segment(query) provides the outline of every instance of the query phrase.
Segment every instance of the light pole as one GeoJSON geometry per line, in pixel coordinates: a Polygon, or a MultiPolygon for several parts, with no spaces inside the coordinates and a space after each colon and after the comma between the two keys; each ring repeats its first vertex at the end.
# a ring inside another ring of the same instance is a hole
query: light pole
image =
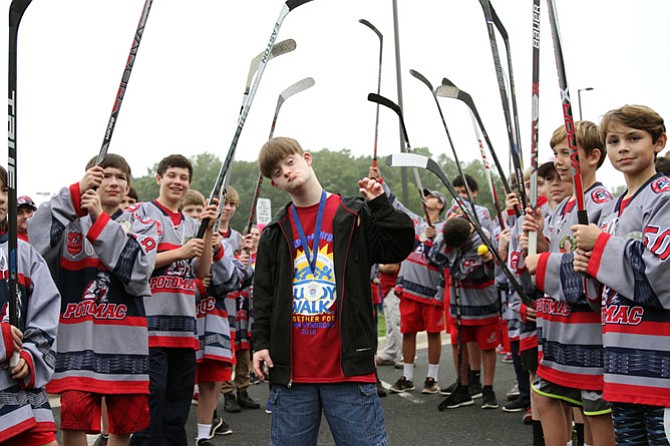
{"type": "Polygon", "coordinates": [[[582,120],[582,112],[581,93],[583,91],[591,91],[595,88],[591,87],[585,87],[587,88],[578,89],[578,104],[579,116],[579,120],[582,120]]]}

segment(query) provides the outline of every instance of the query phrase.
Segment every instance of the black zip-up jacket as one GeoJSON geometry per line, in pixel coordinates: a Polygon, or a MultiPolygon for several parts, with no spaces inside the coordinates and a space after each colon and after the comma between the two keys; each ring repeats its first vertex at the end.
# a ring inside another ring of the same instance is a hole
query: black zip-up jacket
{"type": "MultiPolygon", "coordinates": [[[[333,220],[333,251],[336,282],[338,321],[342,340],[341,367],[346,377],[374,373],[374,359],[377,331],[374,321],[370,284],[370,267],[376,263],[399,263],[412,251],[414,240],[414,227],[410,218],[392,207],[384,194],[366,203],[362,198],[343,197],[333,220]]],[[[268,349],[274,365],[270,370],[270,383],[276,385],[288,385],[291,381],[291,343],[292,331],[294,251],[292,229],[288,212],[289,203],[262,232],[257,254],[254,281],[254,305],[253,346],[255,351],[268,349]]]]}

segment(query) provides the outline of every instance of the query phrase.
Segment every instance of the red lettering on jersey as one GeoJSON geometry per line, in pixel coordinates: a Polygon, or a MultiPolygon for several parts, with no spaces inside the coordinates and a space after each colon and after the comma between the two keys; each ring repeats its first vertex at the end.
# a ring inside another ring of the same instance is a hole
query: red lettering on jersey
{"type": "Polygon", "coordinates": [[[91,300],[87,300],[80,302],[67,304],[66,308],[62,316],[63,319],[81,318],[83,317],[90,316],[99,319],[107,319],[120,320],[125,318],[127,313],[127,306],[122,304],[112,304],[104,303],[96,304],[91,300]]]}
{"type": "Polygon", "coordinates": [[[670,229],[663,230],[659,227],[650,225],[644,229],[644,239],[643,243],[646,248],[659,257],[663,261],[667,260],[670,255],[670,229]]]}
{"type": "Polygon", "coordinates": [[[632,307],[624,305],[619,306],[611,306],[606,308],[603,313],[603,318],[607,324],[626,325],[639,325],[642,321],[644,310],[642,307],[632,307]]]}

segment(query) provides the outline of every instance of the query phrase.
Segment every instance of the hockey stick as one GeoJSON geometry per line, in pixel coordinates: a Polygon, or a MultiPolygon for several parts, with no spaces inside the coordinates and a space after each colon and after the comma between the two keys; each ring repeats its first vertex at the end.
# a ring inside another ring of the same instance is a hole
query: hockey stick
{"type": "Polygon", "coordinates": [[[500,205],[497,191],[492,176],[489,163],[484,148],[483,139],[481,131],[475,118],[474,113],[470,110],[471,121],[476,134],[481,157],[490,191],[491,193],[501,229],[504,230],[506,225],[500,205]]]}
{"type": "MultiPolygon", "coordinates": [[[[394,111],[398,116],[405,143],[405,150],[407,153],[411,153],[411,144],[410,144],[402,112],[399,106],[392,101],[378,94],[370,93],[368,96],[368,100],[384,106],[394,111]]],[[[420,197],[425,220],[429,227],[434,225],[428,214],[425,202],[424,190],[420,176],[417,168],[413,169],[415,181],[420,197]]]]}
{"type": "MultiPolygon", "coordinates": [[[[458,194],[444,172],[436,162],[429,157],[417,154],[407,153],[400,153],[389,156],[386,161],[387,164],[394,167],[409,167],[427,169],[438,177],[445,186],[451,195],[456,198],[458,194]]],[[[463,213],[467,217],[482,240],[496,260],[500,268],[521,298],[523,302],[529,305],[533,305],[531,301],[500,255],[489,237],[478,222],[472,215],[470,209],[462,205],[461,201],[455,200],[463,213]]]]}
{"type": "MultiPolygon", "coordinates": [[[[359,22],[372,30],[379,38],[380,43],[379,56],[378,72],[377,93],[379,96],[381,87],[382,62],[383,50],[383,36],[381,32],[373,25],[368,21],[364,19],[360,19],[359,22]]],[[[374,143],[373,154],[373,158],[372,163],[373,167],[377,167],[377,153],[378,137],[379,115],[379,105],[378,103],[376,109],[375,128],[374,143]]]]}
{"type": "MultiPolygon", "coordinates": [[[[214,197],[221,197],[220,201],[225,201],[226,193],[224,183],[231,167],[234,159],[237,144],[259,85],[268,62],[270,58],[271,52],[282,24],[289,12],[305,3],[313,0],[287,0],[282,6],[279,16],[274,26],[268,43],[262,57],[248,95],[244,101],[242,109],[238,118],[237,126],[226,157],[221,167],[210,195],[210,203],[214,197]]],[[[209,224],[209,219],[203,219],[198,232],[198,238],[202,238],[209,224]]]]}
{"type": "MultiPolygon", "coordinates": [[[[309,88],[315,85],[314,79],[310,77],[307,77],[293,84],[281,92],[278,98],[277,103],[270,130],[268,140],[272,139],[274,133],[279,112],[283,104],[288,98],[309,88]]],[[[259,173],[248,221],[244,234],[249,233],[253,225],[253,220],[255,216],[258,201],[260,193],[260,189],[263,181],[263,176],[259,173]]]]}
{"type": "Polygon", "coordinates": [[[571,164],[573,183],[578,209],[577,211],[579,224],[588,225],[588,217],[585,205],[583,190],[583,184],[579,160],[573,115],[572,113],[571,102],[563,57],[556,7],[553,0],[547,0],[549,11],[549,15],[557,69],[558,73],[559,86],[561,93],[563,114],[567,136],[567,140],[570,151],[571,164]]]}
{"type": "Polygon", "coordinates": [[[113,106],[100,150],[95,165],[99,165],[104,159],[107,153],[115,127],[128,83],[141,41],[146,23],[152,4],[153,0],[145,0],[145,2],[133,41],[122,77],[113,106]]]}
{"type": "MultiPolygon", "coordinates": [[[[501,164],[479,114],[472,98],[468,93],[460,89],[447,78],[443,78],[442,85],[438,86],[435,91],[437,96],[452,98],[460,100],[468,106],[475,118],[488,147],[497,169],[506,193],[507,194],[511,193],[511,189],[505,175],[501,164]]],[[[516,214],[519,214],[518,209],[516,214]]]]}
{"type": "MultiPolygon", "coordinates": [[[[242,112],[247,102],[250,89],[253,78],[257,71],[261,60],[265,53],[261,52],[251,61],[248,75],[242,100],[242,104],[240,110],[240,115],[242,112]]],[[[270,54],[269,60],[280,55],[293,51],[296,47],[296,42],[292,39],[287,39],[274,45],[270,54]]],[[[225,200],[222,201],[219,196],[219,202],[217,218],[214,227],[218,228],[222,216],[223,208],[225,204],[225,200]]],[[[228,183],[229,177],[226,176],[221,190],[226,190],[228,183]]]]}
{"type": "MultiPolygon", "coordinates": [[[[261,60],[266,52],[261,52],[251,61],[242,102],[240,113],[241,114],[249,94],[253,78],[258,70],[261,60]]],[[[269,59],[270,60],[278,56],[295,50],[297,45],[294,39],[287,39],[273,45],[269,59]]]]}
{"type": "MultiPolygon", "coordinates": [[[[540,53],[540,11],[541,9],[540,0],[533,0],[532,60],[532,109],[531,132],[531,144],[530,163],[531,167],[530,184],[530,207],[534,212],[537,208],[538,202],[537,190],[538,164],[539,113],[540,53]]],[[[533,255],[537,253],[537,231],[531,231],[528,235],[528,254],[533,255]]]]}
{"type": "Polygon", "coordinates": [[[476,218],[478,218],[473,198],[464,173],[461,166],[456,150],[445,120],[444,115],[432,85],[427,78],[417,71],[411,69],[410,74],[424,84],[430,91],[436,105],[452,151],[458,172],[462,179],[464,184],[468,200],[472,208],[472,210],[476,218]]]}
{"type": "Polygon", "coordinates": [[[514,171],[521,197],[522,208],[525,209],[526,205],[525,186],[523,180],[523,172],[516,135],[512,125],[509,107],[509,101],[502,70],[497,43],[493,26],[493,20],[489,0],[479,0],[485,17],[491,50],[496,73],[502,106],[506,124],[511,155],[514,167],[514,171]]]}
{"type": "Polygon", "coordinates": [[[514,128],[517,144],[517,151],[521,162],[521,166],[523,166],[523,152],[521,143],[520,130],[518,116],[518,110],[516,98],[515,82],[514,81],[511,48],[509,40],[509,36],[505,28],[491,3],[489,2],[493,23],[501,36],[505,47],[508,71],[510,95],[512,104],[512,117],[514,121],[514,128]]]}
{"type": "MultiPolygon", "coordinates": [[[[8,266],[8,284],[9,292],[8,299],[9,321],[12,326],[19,328],[19,300],[18,283],[17,198],[17,79],[17,63],[18,33],[21,20],[26,10],[30,4],[32,0],[12,0],[9,11],[9,29],[8,92],[8,170],[7,174],[8,204],[8,266]]],[[[9,365],[13,369],[19,362],[19,352],[14,351],[10,359],[9,365]]]]}

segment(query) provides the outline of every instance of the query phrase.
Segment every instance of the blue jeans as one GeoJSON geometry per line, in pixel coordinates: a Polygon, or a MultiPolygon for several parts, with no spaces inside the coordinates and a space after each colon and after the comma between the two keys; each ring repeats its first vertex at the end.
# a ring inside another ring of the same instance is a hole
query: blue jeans
{"type": "Polygon", "coordinates": [[[667,439],[663,423],[664,419],[664,408],[662,407],[632,404],[612,403],[612,411],[615,435],[617,445],[628,446],[666,445],[670,444],[667,439]]]}
{"type": "Polygon", "coordinates": [[[311,446],[317,444],[321,415],[323,411],[337,446],[387,446],[387,440],[381,404],[377,394],[376,385],[371,383],[334,383],[332,384],[295,384],[290,388],[283,386],[271,386],[270,401],[272,405],[271,446],[311,446]]]}

